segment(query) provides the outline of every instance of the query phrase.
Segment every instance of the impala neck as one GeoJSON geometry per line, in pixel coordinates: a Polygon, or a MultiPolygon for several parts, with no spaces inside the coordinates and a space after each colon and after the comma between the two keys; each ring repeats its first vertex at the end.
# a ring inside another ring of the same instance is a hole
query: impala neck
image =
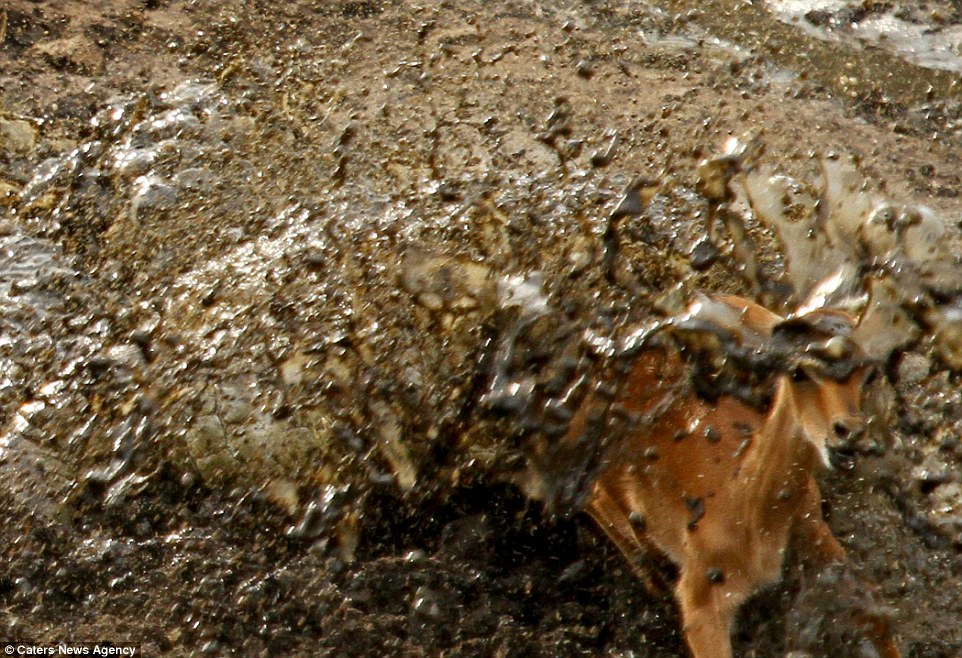
{"type": "Polygon", "coordinates": [[[756,493],[750,497],[756,500],[772,501],[777,507],[779,502],[786,502],[798,495],[800,487],[816,465],[818,456],[814,446],[805,438],[799,418],[797,403],[793,388],[787,377],[780,377],[776,386],[776,392],[764,426],[754,437],[745,457],[740,470],[744,477],[752,473],[751,479],[746,481],[746,485],[756,493]]]}

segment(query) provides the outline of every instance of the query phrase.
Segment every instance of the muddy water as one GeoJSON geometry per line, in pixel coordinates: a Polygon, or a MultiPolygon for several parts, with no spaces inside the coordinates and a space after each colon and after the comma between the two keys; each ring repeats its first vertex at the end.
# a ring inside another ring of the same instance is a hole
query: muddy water
{"type": "Polygon", "coordinates": [[[911,106],[934,100],[944,101],[957,99],[960,92],[957,75],[959,56],[953,31],[953,10],[933,11],[929,14],[913,7],[865,9],[862,3],[808,3],[802,2],[766,3],[741,3],[722,1],[705,3],[681,3],[695,22],[718,36],[761,52],[782,66],[825,86],[841,96],[884,104],[892,103],[911,106]],[[912,20],[917,14],[925,17],[921,20],[912,20]]]}
{"type": "MultiPolygon", "coordinates": [[[[292,3],[282,9],[227,2],[215,10],[192,3],[112,3],[96,14],[83,3],[60,2],[42,10],[17,2],[5,13],[3,185],[5,222],[0,240],[0,363],[6,577],[0,579],[0,599],[9,612],[0,633],[23,639],[62,639],[64,632],[138,641],[160,652],[411,654],[680,655],[677,620],[670,605],[629,582],[616,555],[572,508],[591,473],[586,454],[561,455],[534,481],[527,463],[546,421],[521,392],[549,388],[551,401],[578,397],[574,374],[601,370],[612,343],[644,326],[679,281],[689,289],[747,291],[731,253],[706,254],[706,202],[697,189],[697,163],[731,134],[764,131],[768,163],[803,180],[816,180],[810,152],[855,151],[890,195],[932,202],[954,218],[951,196],[961,175],[952,148],[928,141],[934,129],[951,138],[947,108],[956,91],[949,74],[891,50],[861,49],[842,22],[848,5],[769,15],[756,3],[700,3],[685,15],[681,3],[469,3],[424,8],[402,2],[292,3]],[[621,260],[613,277],[603,271],[608,219],[638,175],[660,182],[650,206],[621,218],[621,260]],[[511,378],[492,400],[492,378],[512,334],[511,378]],[[549,518],[522,493],[555,494],[557,517],[549,518]],[[911,112],[928,101],[945,105],[931,121],[911,112]],[[885,113],[867,107],[875,92],[888,99],[885,113]],[[869,71],[849,76],[848,61],[869,71]]],[[[827,485],[836,531],[899,612],[906,655],[956,655],[962,644],[950,621],[959,617],[959,470],[957,377],[924,340],[891,363],[892,432],[855,478],[827,485]]],[[[741,649],[764,655],[782,650],[786,613],[793,608],[797,579],[749,609],[738,633],[741,649]]],[[[780,266],[773,239],[753,224],[766,263],[780,266]]]]}
{"type": "Polygon", "coordinates": [[[960,46],[962,38],[958,24],[958,7],[952,2],[936,2],[900,6],[896,4],[850,2],[833,0],[810,2],[801,2],[789,0],[777,0],[767,5],[780,20],[820,38],[828,40],[836,39],[862,42],[892,52],[899,57],[926,68],[958,72],[962,66],[960,46]]]}

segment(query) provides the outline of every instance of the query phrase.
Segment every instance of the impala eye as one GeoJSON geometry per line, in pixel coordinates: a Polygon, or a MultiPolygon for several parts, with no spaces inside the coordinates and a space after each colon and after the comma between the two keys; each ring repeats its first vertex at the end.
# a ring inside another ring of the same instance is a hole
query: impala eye
{"type": "Polygon", "coordinates": [[[792,380],[795,382],[801,382],[808,381],[810,378],[802,367],[796,367],[792,374],[792,380]]]}

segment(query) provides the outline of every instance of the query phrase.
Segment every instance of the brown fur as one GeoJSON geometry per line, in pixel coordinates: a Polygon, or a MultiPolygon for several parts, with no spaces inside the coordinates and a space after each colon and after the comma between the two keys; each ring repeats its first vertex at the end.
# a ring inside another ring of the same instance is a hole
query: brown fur
{"type": "MultiPolygon", "coordinates": [[[[651,550],[667,556],[680,570],[674,593],[682,614],[686,640],[694,658],[731,658],[730,627],[737,610],[758,589],[780,578],[784,554],[790,541],[804,564],[820,569],[845,560],[845,553],[822,518],[820,493],[812,474],[827,458],[827,450],[838,436],[860,428],[860,399],[866,369],[858,369],[842,383],[817,377],[800,381],[788,375],[778,375],[770,407],[764,412],[728,395],[709,403],[693,394],[683,362],[674,349],[652,350],[639,354],[623,382],[617,403],[628,419],[622,435],[618,437],[589,499],[587,510],[649,585],[652,577],[642,566],[651,550]]],[[[767,335],[782,318],[741,298],[721,297],[722,301],[738,309],[751,329],[767,335]]],[[[865,633],[883,658],[899,658],[900,654],[890,636],[886,619],[865,619],[865,633]]],[[[574,419],[570,432],[580,432],[592,402],[588,399],[574,419]]]]}

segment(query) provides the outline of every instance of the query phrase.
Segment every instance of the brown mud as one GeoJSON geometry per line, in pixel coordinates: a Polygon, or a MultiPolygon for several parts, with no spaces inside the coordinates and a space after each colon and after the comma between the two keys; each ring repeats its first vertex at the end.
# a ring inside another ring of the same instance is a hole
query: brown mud
{"type": "MultiPolygon", "coordinates": [[[[676,611],[669,599],[649,594],[577,509],[563,504],[550,514],[522,494],[527,428],[484,405],[500,340],[513,324],[498,283],[556,311],[522,337],[529,349],[518,366],[537,369],[588,329],[600,338],[652,316],[652,301],[683,280],[689,289],[746,292],[728,257],[692,265],[704,235],[704,200],[695,193],[697,163],[730,137],[754,132],[767,144],[766,162],[802,180],[814,180],[820,154],[853,154],[888,197],[923,202],[955,221],[962,173],[955,87],[878,77],[874,84],[850,74],[839,84],[821,44],[810,59],[779,55],[785,44],[747,38],[743,5],[732,11],[730,30],[706,10],[680,13],[670,2],[274,2],[12,0],[0,8],[0,639],[140,642],[147,655],[444,655],[444,656],[684,656],[676,611]],[[623,221],[621,283],[611,283],[602,266],[607,217],[640,175],[664,183],[651,212],[623,221]]],[[[822,478],[830,525],[894,612],[905,657],[962,656],[962,389],[925,338],[882,368],[876,449],[852,472],[822,478]]],[[[735,653],[745,656],[778,655],[812,640],[817,653],[859,656],[816,587],[799,600],[800,575],[786,567],[786,583],[756,596],[738,621],[735,653]]],[[[872,54],[866,61],[869,80],[889,55],[872,54]]]]}

